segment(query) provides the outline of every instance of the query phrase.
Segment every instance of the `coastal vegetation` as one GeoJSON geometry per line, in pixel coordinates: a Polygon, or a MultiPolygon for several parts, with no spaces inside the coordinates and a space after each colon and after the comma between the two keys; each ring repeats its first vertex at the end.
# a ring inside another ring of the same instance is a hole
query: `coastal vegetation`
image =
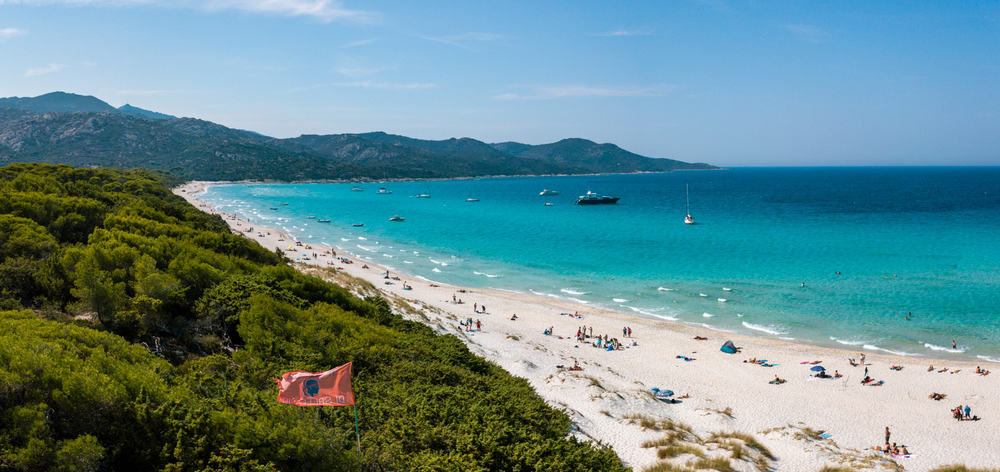
{"type": "Polygon", "coordinates": [[[356,134],[304,135],[295,138],[279,139],[194,118],[179,118],[127,105],[117,109],[95,97],[56,92],[37,97],[0,99],[0,165],[18,162],[39,162],[87,167],[96,166],[153,169],[196,180],[237,180],[254,179],[286,181],[336,179],[433,178],[514,175],[658,172],[686,169],[714,169],[714,166],[640,156],[608,143],[600,144],[582,139],[570,139],[539,146],[516,143],[489,144],[472,138],[424,140],[379,132],[356,134]]]}
{"type": "Polygon", "coordinates": [[[141,170],[87,169],[39,164],[14,164],[0,170],[0,470],[31,471],[161,470],[173,471],[358,470],[352,411],[348,408],[305,408],[277,403],[275,377],[290,370],[320,371],[353,361],[354,387],[358,399],[362,452],[366,470],[625,470],[612,450],[573,438],[569,416],[546,405],[526,382],[475,356],[455,337],[438,335],[422,324],[401,319],[381,297],[357,298],[344,288],[292,269],[281,257],[230,231],[221,218],[203,213],[170,192],[171,177],[141,170]]]}

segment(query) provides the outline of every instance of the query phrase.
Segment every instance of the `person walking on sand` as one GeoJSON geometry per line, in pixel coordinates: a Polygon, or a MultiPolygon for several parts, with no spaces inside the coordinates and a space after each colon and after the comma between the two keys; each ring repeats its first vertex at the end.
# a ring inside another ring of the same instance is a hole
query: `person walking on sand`
{"type": "Polygon", "coordinates": [[[476,319],[476,329],[477,331],[481,331],[481,323],[479,319],[476,319]]]}
{"type": "Polygon", "coordinates": [[[627,329],[628,331],[627,335],[630,339],[631,337],[632,331],[631,327],[628,327],[627,329]]]}
{"type": "Polygon", "coordinates": [[[885,440],[886,444],[889,444],[890,440],[890,434],[891,436],[890,430],[888,426],[886,426],[885,429],[885,440]]]}

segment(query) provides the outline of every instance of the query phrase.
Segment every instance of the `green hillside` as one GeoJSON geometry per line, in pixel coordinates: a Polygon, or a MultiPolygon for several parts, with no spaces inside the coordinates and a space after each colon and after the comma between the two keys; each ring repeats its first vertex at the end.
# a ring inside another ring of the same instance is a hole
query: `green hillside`
{"type": "Polygon", "coordinates": [[[221,218],[201,212],[165,188],[174,182],[150,172],[22,164],[0,168],[0,383],[0,470],[25,471],[358,471],[350,408],[305,408],[277,403],[275,377],[288,370],[322,371],[353,360],[365,470],[478,471],[510,470],[611,471],[624,469],[612,451],[571,439],[569,417],[547,406],[524,381],[471,354],[460,341],[394,315],[382,298],[358,299],[342,288],[293,270],[279,256],[230,231],[221,218]]]}
{"type": "Polygon", "coordinates": [[[424,140],[379,132],[358,134],[305,135],[284,140],[192,118],[178,118],[125,104],[117,109],[94,97],[58,92],[37,97],[0,99],[0,165],[19,162],[37,162],[88,167],[96,166],[163,170],[186,179],[215,180],[265,179],[287,181],[335,179],[438,178],[487,176],[662,171],[681,169],[709,169],[713,166],[640,156],[610,144],[597,144],[587,140],[573,139],[537,146],[515,143],[488,144],[472,138],[424,140]]]}

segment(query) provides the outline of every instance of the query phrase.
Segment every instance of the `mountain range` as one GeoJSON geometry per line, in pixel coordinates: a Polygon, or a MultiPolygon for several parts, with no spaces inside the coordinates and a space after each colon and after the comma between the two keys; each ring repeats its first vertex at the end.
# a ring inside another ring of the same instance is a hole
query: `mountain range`
{"type": "Polygon", "coordinates": [[[424,140],[380,132],[353,134],[307,135],[282,140],[193,118],[179,118],[126,104],[118,109],[95,97],[62,92],[55,92],[35,97],[0,98],[0,165],[16,162],[34,162],[163,170],[184,178],[204,180],[230,180],[259,179],[287,181],[333,179],[434,178],[513,175],[656,172],[680,170],[716,169],[712,166],[637,155],[612,144],[600,144],[577,137],[539,146],[510,142],[489,144],[472,138],[424,140]]]}

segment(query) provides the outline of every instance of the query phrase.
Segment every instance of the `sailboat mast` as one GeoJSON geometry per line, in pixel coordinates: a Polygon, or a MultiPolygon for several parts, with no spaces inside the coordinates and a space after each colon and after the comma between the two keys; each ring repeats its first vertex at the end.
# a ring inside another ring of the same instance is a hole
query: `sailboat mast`
{"type": "Polygon", "coordinates": [[[686,184],[686,212],[688,216],[690,215],[690,211],[689,192],[689,184],[686,184]]]}

